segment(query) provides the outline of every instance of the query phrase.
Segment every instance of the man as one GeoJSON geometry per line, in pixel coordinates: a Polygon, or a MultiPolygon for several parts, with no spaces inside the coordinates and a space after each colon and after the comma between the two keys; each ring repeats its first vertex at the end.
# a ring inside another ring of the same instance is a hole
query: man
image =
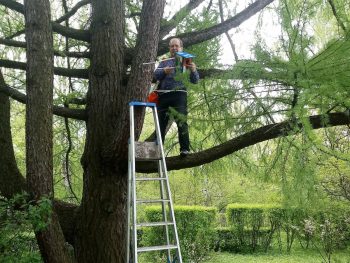
{"type": "MultiPolygon", "coordinates": [[[[181,39],[177,38],[172,38],[169,43],[169,50],[172,59],[168,59],[161,62],[154,73],[154,78],[159,81],[158,90],[159,98],[158,109],[159,123],[163,144],[165,136],[166,129],[169,119],[169,110],[171,107],[174,111],[174,118],[178,128],[178,132],[180,147],[180,155],[184,157],[188,155],[190,150],[190,146],[188,129],[187,118],[187,92],[183,82],[179,80],[175,80],[176,73],[181,71],[176,68],[176,52],[179,52],[183,50],[183,45],[181,39]]],[[[198,83],[199,77],[195,63],[191,63],[188,67],[190,71],[189,80],[194,84],[198,83]]]]}

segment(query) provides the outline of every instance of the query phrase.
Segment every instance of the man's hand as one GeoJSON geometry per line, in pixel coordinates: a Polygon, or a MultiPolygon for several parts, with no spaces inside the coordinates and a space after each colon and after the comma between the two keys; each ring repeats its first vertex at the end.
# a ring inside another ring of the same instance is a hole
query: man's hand
{"type": "Polygon", "coordinates": [[[192,71],[190,72],[195,72],[196,71],[196,67],[195,63],[192,62],[191,64],[188,64],[188,68],[192,71]]]}
{"type": "Polygon", "coordinates": [[[171,67],[165,67],[164,70],[165,74],[167,74],[167,75],[171,73],[172,73],[173,68],[171,67]]]}

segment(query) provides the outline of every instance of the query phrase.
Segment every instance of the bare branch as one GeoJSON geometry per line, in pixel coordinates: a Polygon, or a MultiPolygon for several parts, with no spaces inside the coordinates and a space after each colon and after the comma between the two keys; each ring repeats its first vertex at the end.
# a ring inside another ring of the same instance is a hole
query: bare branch
{"type": "MultiPolygon", "coordinates": [[[[235,46],[232,39],[229,34],[227,30],[225,33],[225,34],[228,40],[236,62],[238,61],[238,56],[236,52],[235,46]]],[[[219,0],[219,9],[221,22],[224,22],[223,5],[222,0],[219,0]]]]}

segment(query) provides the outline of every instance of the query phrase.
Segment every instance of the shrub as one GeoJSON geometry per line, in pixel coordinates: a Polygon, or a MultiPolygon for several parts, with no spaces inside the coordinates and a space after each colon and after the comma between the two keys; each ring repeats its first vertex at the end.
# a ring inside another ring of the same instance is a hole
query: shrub
{"type": "Polygon", "coordinates": [[[26,201],[26,195],[16,195],[14,198],[9,200],[4,198],[0,200],[0,262],[17,263],[27,263],[42,262],[33,230],[33,225],[38,231],[47,226],[47,219],[49,216],[51,209],[50,201],[46,199],[41,200],[36,206],[26,201]]]}
{"type": "Polygon", "coordinates": [[[264,248],[265,250],[270,246],[274,232],[278,229],[281,215],[281,209],[275,205],[253,204],[231,204],[227,206],[226,211],[228,225],[235,236],[236,243],[233,250],[242,252],[247,251],[255,251],[259,248],[264,248]]]}
{"type": "MultiPolygon", "coordinates": [[[[214,250],[217,251],[239,252],[240,253],[249,252],[253,251],[251,242],[252,230],[248,229],[243,230],[243,236],[248,239],[244,241],[242,246],[241,237],[240,239],[235,230],[229,227],[221,227],[216,229],[216,238],[214,244],[214,250]]],[[[262,247],[263,249],[264,242],[267,238],[271,230],[266,228],[261,228],[258,233],[259,239],[258,245],[255,249],[262,247]]]]}
{"type": "MultiPolygon", "coordinates": [[[[214,225],[216,218],[216,209],[211,207],[185,206],[176,206],[174,209],[182,256],[184,262],[200,262],[205,258],[212,247],[215,233],[214,229],[214,225]]],[[[163,227],[143,228],[142,245],[145,246],[159,245],[160,237],[164,236],[163,227]]],[[[161,221],[162,215],[161,207],[153,207],[146,207],[146,217],[148,222],[161,221]]],[[[151,256],[153,261],[160,257],[164,259],[165,256],[158,253],[153,253],[151,256]]],[[[173,234],[170,238],[173,239],[173,234]]]]}

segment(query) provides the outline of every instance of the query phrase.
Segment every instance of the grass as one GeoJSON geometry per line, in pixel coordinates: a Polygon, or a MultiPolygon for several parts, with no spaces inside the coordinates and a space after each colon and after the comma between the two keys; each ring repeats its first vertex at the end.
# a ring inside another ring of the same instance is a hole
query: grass
{"type": "MultiPolygon", "coordinates": [[[[271,251],[267,253],[247,254],[235,254],[231,253],[223,252],[212,253],[209,260],[203,261],[203,263],[258,263],[318,263],[327,262],[322,259],[321,254],[314,250],[297,250],[293,250],[291,253],[271,251]]],[[[339,251],[334,254],[331,259],[331,263],[350,263],[350,249],[343,251],[339,251]]]]}
{"type": "MultiPolygon", "coordinates": [[[[313,249],[303,249],[299,247],[293,249],[290,253],[284,252],[286,251],[281,252],[277,249],[273,249],[265,253],[243,254],[238,254],[226,252],[212,252],[207,260],[201,261],[201,263],[330,263],[322,258],[321,254],[317,250],[313,249]]],[[[331,258],[331,263],[350,263],[350,247],[347,249],[335,252],[331,258]]],[[[139,263],[148,263],[151,261],[146,257],[144,253],[140,254],[139,263]]],[[[161,262],[167,262],[164,260],[156,260],[152,263],[161,262]]],[[[189,263],[188,261],[183,263],[189,263]]]]}

